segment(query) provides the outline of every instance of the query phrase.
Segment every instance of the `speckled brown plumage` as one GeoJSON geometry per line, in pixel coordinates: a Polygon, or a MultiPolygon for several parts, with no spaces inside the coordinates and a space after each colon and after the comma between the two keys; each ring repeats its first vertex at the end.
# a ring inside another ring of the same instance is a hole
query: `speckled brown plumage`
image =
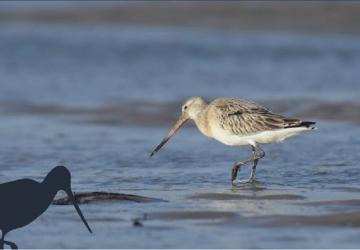
{"type": "Polygon", "coordinates": [[[221,128],[225,130],[230,131],[234,134],[246,136],[264,131],[268,131],[286,128],[302,126],[308,126],[315,123],[311,122],[308,122],[297,119],[291,119],[275,113],[264,107],[256,103],[237,99],[225,98],[219,98],[210,103],[209,105],[215,112],[221,128]]]}

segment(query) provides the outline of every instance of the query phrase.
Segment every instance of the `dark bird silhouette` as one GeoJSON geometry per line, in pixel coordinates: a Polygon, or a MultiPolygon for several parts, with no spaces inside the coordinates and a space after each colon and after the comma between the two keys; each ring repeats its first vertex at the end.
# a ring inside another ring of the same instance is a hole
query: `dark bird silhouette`
{"type": "Polygon", "coordinates": [[[0,240],[0,249],[3,249],[5,244],[10,246],[13,249],[17,249],[17,245],[15,243],[4,240],[6,234],[10,231],[27,225],[33,221],[46,211],[49,206],[52,202],[56,194],[60,190],[65,191],[71,200],[80,217],[91,234],[92,232],[81,211],[73,195],[71,188],[71,175],[68,169],[63,166],[57,166],[50,171],[43,181],[40,183],[30,179],[21,179],[6,183],[0,184],[0,229],[2,232],[2,236],[0,240]]]}

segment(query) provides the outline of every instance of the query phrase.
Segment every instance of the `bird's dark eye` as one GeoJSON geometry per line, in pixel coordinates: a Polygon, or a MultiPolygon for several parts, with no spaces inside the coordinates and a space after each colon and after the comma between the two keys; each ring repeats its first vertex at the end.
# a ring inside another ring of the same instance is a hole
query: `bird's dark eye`
{"type": "Polygon", "coordinates": [[[184,110],[188,109],[187,108],[187,106],[184,106],[184,110]]]}

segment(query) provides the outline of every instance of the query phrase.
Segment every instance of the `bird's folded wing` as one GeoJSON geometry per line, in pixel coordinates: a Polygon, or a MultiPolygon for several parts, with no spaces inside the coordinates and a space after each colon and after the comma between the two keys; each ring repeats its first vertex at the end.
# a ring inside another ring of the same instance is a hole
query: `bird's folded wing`
{"type": "Polygon", "coordinates": [[[214,103],[214,105],[218,112],[218,118],[220,122],[220,126],[225,130],[237,135],[245,136],[255,134],[260,132],[280,129],[290,127],[295,127],[300,125],[302,121],[295,119],[288,119],[283,116],[276,114],[272,112],[268,109],[256,103],[234,99],[227,99],[224,101],[220,99],[214,103]]]}

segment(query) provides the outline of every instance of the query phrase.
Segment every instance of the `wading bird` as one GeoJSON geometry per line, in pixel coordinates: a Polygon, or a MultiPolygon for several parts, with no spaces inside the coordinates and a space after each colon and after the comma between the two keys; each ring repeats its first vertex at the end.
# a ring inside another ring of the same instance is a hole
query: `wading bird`
{"type": "Polygon", "coordinates": [[[71,175],[68,169],[62,166],[57,166],[51,170],[45,178],[42,183],[40,183],[30,179],[21,179],[6,183],[0,184],[0,229],[2,232],[2,236],[0,240],[0,249],[2,249],[5,244],[10,246],[13,249],[18,249],[15,243],[4,240],[5,235],[10,231],[27,225],[33,221],[47,210],[59,189],[65,191],[72,201],[74,206],[80,217],[90,233],[92,232],[74,198],[71,188],[71,175]]]}
{"type": "Polygon", "coordinates": [[[207,104],[202,97],[190,97],[182,106],[182,113],[175,125],[168,134],[153,151],[150,156],[153,156],[176,132],[187,120],[192,119],[201,133],[208,137],[213,138],[227,145],[234,146],[250,145],[253,153],[249,159],[235,162],[232,169],[231,179],[233,184],[242,183],[253,182],[255,177],[256,167],[259,160],[265,156],[265,152],[260,148],[259,144],[276,143],[297,135],[305,131],[312,130],[317,128],[313,126],[315,122],[287,118],[281,115],[273,113],[268,109],[256,103],[232,98],[219,98],[207,104]],[[249,162],[253,162],[252,171],[249,179],[238,181],[237,176],[241,166],[249,162]]]}

